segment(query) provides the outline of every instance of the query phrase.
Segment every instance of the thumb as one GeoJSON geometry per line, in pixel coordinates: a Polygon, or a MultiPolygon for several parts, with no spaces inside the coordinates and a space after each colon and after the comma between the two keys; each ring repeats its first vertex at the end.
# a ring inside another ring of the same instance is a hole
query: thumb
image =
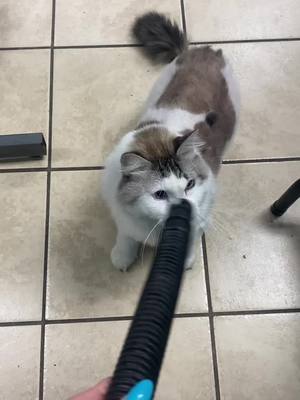
{"type": "Polygon", "coordinates": [[[105,400],[105,396],[107,393],[109,386],[111,382],[111,378],[106,378],[99,383],[95,386],[88,390],[72,397],[70,400],[105,400]]]}

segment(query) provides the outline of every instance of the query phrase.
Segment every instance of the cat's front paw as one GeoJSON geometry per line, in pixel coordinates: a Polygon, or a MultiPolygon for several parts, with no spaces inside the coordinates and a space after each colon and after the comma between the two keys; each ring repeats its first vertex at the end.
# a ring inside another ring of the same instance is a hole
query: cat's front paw
{"type": "Polygon", "coordinates": [[[185,267],[184,265],[185,270],[189,270],[192,269],[195,262],[195,254],[193,253],[191,254],[187,257],[187,258],[185,262],[185,267]]]}
{"type": "Polygon", "coordinates": [[[126,272],[130,265],[132,265],[136,258],[136,253],[134,254],[130,254],[130,252],[126,251],[127,252],[122,251],[116,246],[112,249],[111,254],[111,260],[114,267],[119,270],[123,272],[126,272]]]}

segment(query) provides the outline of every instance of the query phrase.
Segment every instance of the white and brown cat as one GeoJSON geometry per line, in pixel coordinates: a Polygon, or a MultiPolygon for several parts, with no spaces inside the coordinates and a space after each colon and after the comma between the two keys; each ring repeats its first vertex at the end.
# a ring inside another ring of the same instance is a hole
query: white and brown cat
{"type": "Polygon", "coordinates": [[[137,258],[140,245],[147,239],[147,243],[154,246],[157,242],[161,227],[168,215],[170,205],[184,198],[189,200],[193,207],[193,233],[186,267],[190,268],[193,264],[195,247],[200,238],[207,223],[215,195],[216,187],[216,176],[220,167],[225,146],[232,137],[236,123],[238,108],[238,92],[229,67],[224,58],[221,50],[215,51],[209,47],[189,48],[186,38],[177,25],[162,15],[152,12],[137,19],[133,27],[133,34],[144,46],[144,53],[153,60],[167,63],[149,95],[144,112],[136,128],[124,136],[106,160],[103,184],[103,196],[110,209],[118,230],[116,242],[111,254],[112,263],[116,268],[125,271],[137,258]]]}

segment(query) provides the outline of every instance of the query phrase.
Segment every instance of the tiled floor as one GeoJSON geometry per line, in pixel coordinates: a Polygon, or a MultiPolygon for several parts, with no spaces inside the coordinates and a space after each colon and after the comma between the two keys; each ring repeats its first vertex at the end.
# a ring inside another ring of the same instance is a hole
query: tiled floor
{"type": "Polygon", "coordinates": [[[0,400],[63,400],[111,373],[147,272],[151,255],[147,251],[143,259],[125,275],[110,268],[109,253],[115,234],[115,229],[101,200],[100,187],[103,161],[119,137],[134,125],[149,89],[161,70],[146,61],[130,37],[129,29],[135,15],[154,9],[167,13],[185,27],[192,43],[214,42],[230,59],[241,86],[242,108],[239,130],[229,151],[219,179],[220,189],[211,226],[207,233],[194,270],[187,272],[172,334],[156,398],[162,400],[299,400],[300,390],[300,200],[280,221],[272,222],[265,210],[300,174],[300,9],[298,0],[225,0],[151,0],[144,2],[137,0],[52,0],[2,0],[0,6],[0,133],[42,131],[47,139],[49,155],[44,161],[0,164],[0,400]]]}

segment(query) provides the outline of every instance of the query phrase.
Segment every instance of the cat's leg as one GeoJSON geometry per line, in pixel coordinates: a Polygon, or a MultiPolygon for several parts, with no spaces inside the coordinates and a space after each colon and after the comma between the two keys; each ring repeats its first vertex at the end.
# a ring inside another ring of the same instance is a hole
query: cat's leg
{"type": "Polygon", "coordinates": [[[187,270],[192,269],[195,261],[196,256],[196,252],[197,246],[200,246],[200,239],[203,233],[202,229],[200,232],[199,230],[196,232],[192,232],[191,235],[189,247],[186,260],[185,263],[185,270],[187,270]]]}
{"type": "Polygon", "coordinates": [[[186,260],[185,263],[185,270],[187,270],[192,269],[195,261],[196,241],[197,243],[198,241],[193,239],[191,245],[190,243],[189,247],[186,260]]]}
{"type": "Polygon", "coordinates": [[[126,272],[129,266],[136,260],[138,253],[139,247],[139,243],[130,237],[125,234],[118,232],[115,246],[113,248],[111,254],[111,260],[113,265],[118,269],[124,272],[126,272]]]}

